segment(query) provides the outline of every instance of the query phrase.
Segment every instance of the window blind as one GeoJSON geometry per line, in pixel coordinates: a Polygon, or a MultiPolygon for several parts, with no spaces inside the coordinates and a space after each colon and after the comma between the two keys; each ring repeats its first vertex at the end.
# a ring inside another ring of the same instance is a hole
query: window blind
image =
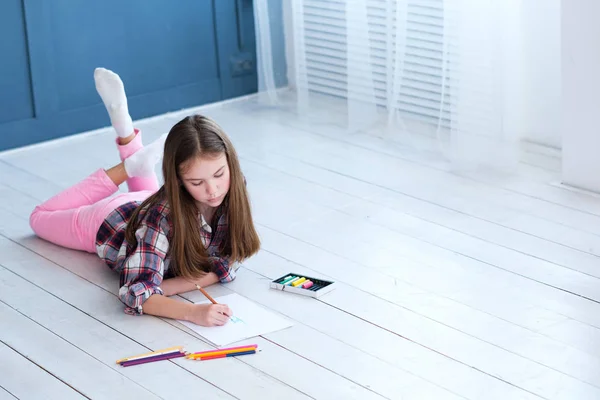
{"type": "Polygon", "coordinates": [[[365,96],[374,97],[377,105],[387,106],[389,100],[393,107],[418,119],[436,123],[448,119],[448,104],[441,105],[441,99],[450,97],[444,87],[443,62],[443,51],[444,19],[443,0],[366,0],[362,2],[326,0],[304,0],[303,7],[296,9],[303,21],[304,28],[302,34],[304,39],[307,80],[307,89],[314,92],[346,98],[360,99],[365,96]],[[364,59],[364,83],[355,77],[350,85],[348,81],[348,51],[353,52],[352,60],[364,59]],[[391,94],[389,86],[396,84],[396,99],[388,99],[391,94]],[[403,40],[402,54],[397,54],[397,40],[403,40]],[[402,7],[400,19],[397,15],[398,7],[402,7]],[[347,9],[347,7],[362,7],[362,10],[347,9]],[[357,42],[368,43],[367,47],[358,45],[357,42]]]}

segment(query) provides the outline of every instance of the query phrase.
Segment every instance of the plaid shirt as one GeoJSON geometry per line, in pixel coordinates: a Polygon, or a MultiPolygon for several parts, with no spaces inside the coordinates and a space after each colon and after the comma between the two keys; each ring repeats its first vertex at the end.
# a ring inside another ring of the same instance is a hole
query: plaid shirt
{"type": "MultiPolygon", "coordinates": [[[[125,232],[132,213],[142,203],[138,202],[129,202],[122,205],[109,214],[99,229],[96,239],[96,249],[99,256],[110,268],[120,273],[120,284],[119,297],[126,306],[125,313],[138,315],[143,313],[142,304],[153,294],[164,294],[160,286],[169,268],[170,260],[168,255],[170,232],[172,227],[168,205],[164,201],[149,209],[141,210],[139,216],[141,223],[136,232],[137,245],[128,243],[125,239],[125,232]]],[[[228,259],[219,257],[219,247],[228,231],[226,213],[217,216],[218,220],[215,234],[200,214],[199,221],[202,240],[212,263],[212,271],[216,273],[221,282],[229,282],[236,278],[235,267],[229,265],[228,259]]]]}

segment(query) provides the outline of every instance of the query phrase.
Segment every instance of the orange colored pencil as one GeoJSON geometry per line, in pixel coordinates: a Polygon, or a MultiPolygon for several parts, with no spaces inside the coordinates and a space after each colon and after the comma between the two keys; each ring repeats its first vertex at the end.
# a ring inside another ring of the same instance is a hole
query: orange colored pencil
{"type": "Polygon", "coordinates": [[[217,359],[230,357],[234,357],[243,355],[254,354],[256,353],[256,350],[251,350],[249,351],[243,351],[224,354],[217,355],[213,356],[200,358],[200,361],[203,361],[217,359]]]}
{"type": "MultiPolygon", "coordinates": [[[[206,296],[208,300],[209,300],[214,304],[218,304],[215,299],[206,292],[202,287],[197,284],[195,284],[198,290],[202,292],[204,296],[206,296]]],[[[224,315],[226,314],[222,313],[220,314],[224,314],[224,315]]],[[[230,319],[232,318],[231,316],[230,319]]]]}
{"type": "Polygon", "coordinates": [[[243,347],[232,349],[222,350],[218,350],[207,352],[200,354],[191,354],[187,356],[187,358],[194,359],[201,359],[207,357],[219,355],[224,355],[237,352],[248,351],[256,350],[256,346],[246,346],[248,347],[243,347]]]}
{"type": "Polygon", "coordinates": [[[214,304],[218,304],[203,288],[196,284],[197,289],[203,293],[208,299],[209,300],[214,304]]]}
{"type": "Polygon", "coordinates": [[[198,352],[188,353],[188,355],[201,355],[216,352],[228,351],[233,350],[237,350],[248,347],[252,347],[254,348],[258,347],[257,344],[247,344],[249,345],[244,345],[233,347],[223,348],[198,352]]]}

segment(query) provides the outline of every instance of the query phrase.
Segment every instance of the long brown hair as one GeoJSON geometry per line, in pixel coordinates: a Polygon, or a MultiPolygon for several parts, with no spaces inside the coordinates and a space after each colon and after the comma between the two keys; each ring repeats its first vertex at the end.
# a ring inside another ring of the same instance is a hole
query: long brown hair
{"type": "Polygon", "coordinates": [[[219,250],[221,257],[227,257],[231,263],[240,262],[256,253],[260,247],[260,240],[254,226],[248,194],[236,151],[227,135],[214,121],[204,116],[194,115],[185,118],[172,127],[165,141],[162,170],[165,183],[158,191],[143,202],[134,212],[126,231],[126,240],[132,244],[136,242],[135,233],[141,221],[140,210],[148,210],[166,200],[170,210],[171,232],[169,240],[170,272],[189,279],[198,278],[211,270],[207,252],[201,239],[197,205],[194,199],[183,186],[181,178],[182,169],[190,161],[199,157],[213,157],[225,154],[230,172],[230,188],[217,214],[225,213],[228,221],[228,233],[221,243],[219,250]]]}

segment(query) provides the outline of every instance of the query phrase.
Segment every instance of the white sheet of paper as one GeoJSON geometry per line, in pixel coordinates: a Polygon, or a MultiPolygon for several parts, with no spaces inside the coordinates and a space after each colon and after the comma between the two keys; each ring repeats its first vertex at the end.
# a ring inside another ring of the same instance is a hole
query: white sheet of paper
{"type": "MultiPolygon", "coordinates": [[[[244,297],[236,293],[215,298],[216,303],[227,304],[233,311],[234,317],[223,326],[209,327],[204,327],[185,321],[179,321],[188,327],[216,346],[219,347],[264,334],[284,329],[294,325],[291,321],[276,314],[268,310],[244,297]]],[[[197,304],[203,304],[208,302],[208,300],[196,303],[197,304]]]]}

